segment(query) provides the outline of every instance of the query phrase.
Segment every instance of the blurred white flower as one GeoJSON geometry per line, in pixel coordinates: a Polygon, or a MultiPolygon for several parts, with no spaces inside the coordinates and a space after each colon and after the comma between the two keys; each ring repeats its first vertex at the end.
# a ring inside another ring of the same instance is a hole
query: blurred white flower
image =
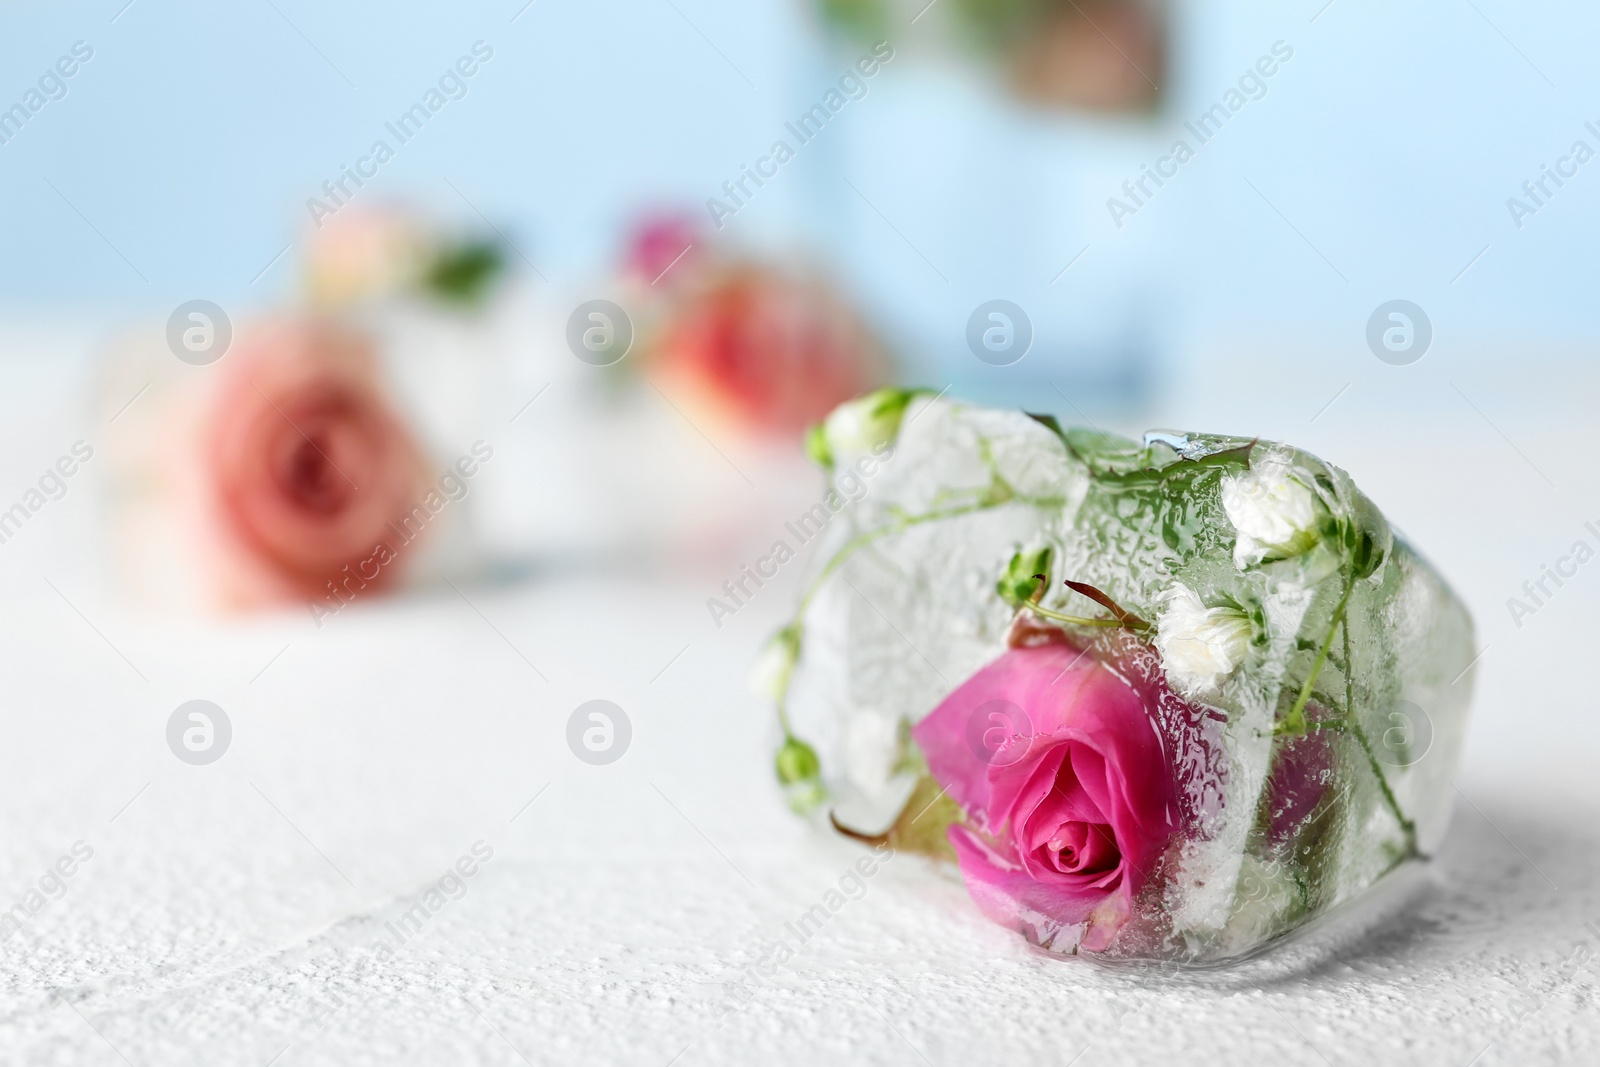
{"type": "Polygon", "coordinates": [[[1168,605],[1157,621],[1157,633],[1154,642],[1161,655],[1168,679],[1180,692],[1190,695],[1212,690],[1244,660],[1252,634],[1252,625],[1245,612],[1237,607],[1207,607],[1193,590],[1179,582],[1164,595],[1168,605]]]}
{"type": "Polygon", "coordinates": [[[1236,566],[1243,568],[1263,561],[1288,558],[1308,551],[1319,541],[1318,526],[1323,513],[1323,506],[1312,489],[1296,475],[1288,459],[1281,455],[1269,455],[1241,474],[1225,476],[1221,488],[1222,505],[1238,534],[1234,554],[1236,566]]]}

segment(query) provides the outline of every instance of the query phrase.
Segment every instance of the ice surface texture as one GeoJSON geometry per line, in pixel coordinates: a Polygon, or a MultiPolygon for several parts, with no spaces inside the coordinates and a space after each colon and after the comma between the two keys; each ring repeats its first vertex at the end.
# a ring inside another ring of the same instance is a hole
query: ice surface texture
{"type": "Polygon", "coordinates": [[[764,670],[786,735],[777,768],[797,808],[825,813],[843,831],[956,862],[983,912],[1055,953],[1207,964],[1243,957],[1356,897],[1400,865],[1425,858],[1443,837],[1472,685],[1472,625],[1460,601],[1340,470],[1290,446],[1226,437],[1153,431],[1141,444],[1095,431],[1061,430],[1052,419],[904,394],[875,394],[814,432],[811,451],[829,467],[837,496],[797,619],[769,647],[764,670]]]}

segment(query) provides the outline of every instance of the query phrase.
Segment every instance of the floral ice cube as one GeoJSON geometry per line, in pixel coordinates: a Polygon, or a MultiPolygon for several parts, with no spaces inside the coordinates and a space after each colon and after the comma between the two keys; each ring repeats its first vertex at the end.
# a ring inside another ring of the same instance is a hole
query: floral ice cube
{"type": "Polygon", "coordinates": [[[845,833],[956,863],[983,913],[1055,953],[1205,964],[1244,957],[1358,897],[1402,866],[1423,861],[1443,837],[1472,684],[1472,625],[1460,601],[1339,469],[1287,445],[1213,435],[1152,432],[1142,442],[1061,427],[1054,420],[908,394],[892,455],[871,475],[869,491],[830,527],[800,613],[783,632],[794,663],[777,698],[786,741],[810,752],[806,798],[845,833]],[[883,723],[900,723],[902,744],[869,748],[879,766],[862,771],[860,736],[895,737],[883,723]]]}

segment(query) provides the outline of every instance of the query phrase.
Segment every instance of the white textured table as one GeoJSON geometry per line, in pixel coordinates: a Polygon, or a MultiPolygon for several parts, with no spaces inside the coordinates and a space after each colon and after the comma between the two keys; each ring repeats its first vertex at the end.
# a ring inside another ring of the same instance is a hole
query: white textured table
{"type": "MultiPolygon", "coordinates": [[[[37,1064],[670,1063],[1036,1063],[1513,1064],[1600,1061],[1597,727],[1592,666],[1600,565],[1583,570],[1536,616],[1513,628],[1503,601],[1600,518],[1593,460],[1582,452],[1594,377],[1578,370],[1559,395],[1518,384],[1514,368],[1459,377],[1423,367],[1400,394],[1367,367],[1303,375],[1294,406],[1252,404],[1204,387],[1149,420],[1284,435],[1346,466],[1465,592],[1487,645],[1456,819],[1436,865],[1437,884],[1409,911],[1319,964],[1153,986],[1129,976],[1045,958],[978,916],[959,885],[904,857],[889,864],[784,969],[740,996],[745,969],[836,881],[859,850],[812,834],[788,815],[771,784],[769,712],[744,693],[745,664],[789,601],[776,587],[718,632],[703,607],[721,571],[553,569],[516,584],[418,596],[347,612],[319,631],[304,614],[190,627],[133,616],[105,595],[88,546],[93,500],[75,488],[0,549],[0,827],[0,906],[21,900],[78,840],[94,852],[0,947],[0,1062],[37,1064]],[[228,755],[206,768],[180,764],[163,739],[171,710],[197,696],[225,707],[235,730],[228,755]],[[564,742],[568,714],[596,696],[618,702],[633,721],[632,748],[609,767],[580,764],[564,742]],[[380,963],[370,950],[480,840],[494,852],[380,963]],[[1357,384],[1314,422],[1307,421],[1348,377],[1357,384]]],[[[0,503],[9,503],[72,436],[70,376],[15,366],[8,374],[0,503]]]]}

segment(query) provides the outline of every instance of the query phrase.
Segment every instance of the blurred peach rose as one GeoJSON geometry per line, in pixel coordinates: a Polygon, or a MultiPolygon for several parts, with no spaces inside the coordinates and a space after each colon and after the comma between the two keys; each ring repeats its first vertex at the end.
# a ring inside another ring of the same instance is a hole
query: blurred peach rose
{"type": "Polygon", "coordinates": [[[323,308],[337,308],[388,296],[414,285],[425,269],[430,237],[418,214],[396,205],[349,205],[305,234],[305,288],[313,305],[323,308]]]}
{"type": "Polygon", "coordinates": [[[305,233],[304,287],[310,304],[323,312],[331,313],[423,298],[467,310],[480,310],[506,273],[507,265],[500,240],[444,227],[417,210],[395,203],[369,206],[348,205],[305,233]]]}
{"type": "Polygon", "coordinates": [[[216,368],[220,376],[198,430],[202,453],[198,488],[209,556],[222,602],[238,607],[321,598],[334,590],[375,590],[392,582],[401,565],[398,548],[409,538],[401,524],[429,487],[421,450],[381,392],[377,364],[371,345],[359,334],[320,319],[265,323],[246,335],[216,368]]]}

